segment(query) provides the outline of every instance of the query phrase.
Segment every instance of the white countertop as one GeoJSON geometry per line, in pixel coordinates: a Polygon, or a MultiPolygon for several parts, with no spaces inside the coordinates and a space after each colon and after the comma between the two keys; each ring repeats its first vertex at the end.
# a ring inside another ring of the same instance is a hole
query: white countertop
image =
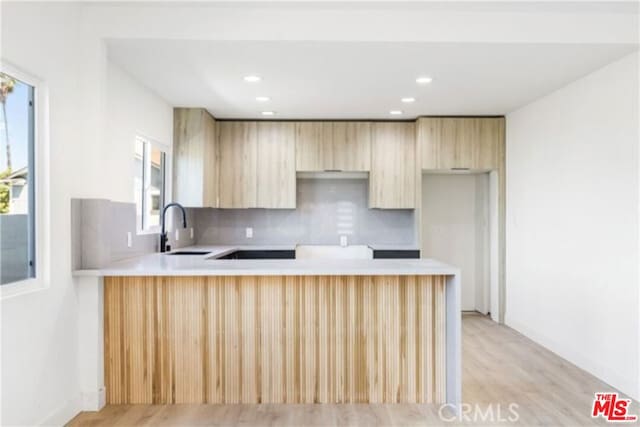
{"type": "Polygon", "coordinates": [[[259,275],[270,276],[297,275],[459,275],[459,269],[432,259],[350,259],[346,260],[282,259],[256,260],[227,260],[211,259],[241,249],[264,250],[294,250],[295,246],[192,246],[174,250],[177,251],[207,251],[207,255],[172,255],[156,253],[119,261],[99,269],[73,271],[75,276],[236,276],[259,275]]]}

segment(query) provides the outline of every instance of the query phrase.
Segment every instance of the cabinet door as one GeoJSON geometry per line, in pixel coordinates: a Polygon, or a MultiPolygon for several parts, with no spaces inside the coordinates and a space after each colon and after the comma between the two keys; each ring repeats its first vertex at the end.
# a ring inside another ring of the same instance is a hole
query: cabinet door
{"type": "Polygon", "coordinates": [[[216,207],[218,186],[217,179],[218,175],[217,150],[215,131],[215,120],[206,110],[198,108],[175,108],[174,113],[173,180],[173,200],[188,207],[216,207]]]}
{"type": "Polygon", "coordinates": [[[479,134],[476,161],[474,167],[478,169],[496,170],[500,168],[501,163],[500,158],[501,147],[504,143],[505,139],[505,120],[502,118],[485,118],[479,119],[479,134]]]}
{"type": "Polygon", "coordinates": [[[498,169],[499,165],[498,156],[500,145],[504,143],[504,118],[420,118],[418,122],[417,138],[421,149],[421,159],[422,169],[433,170],[447,170],[457,168],[464,168],[480,170],[498,169]]]}
{"type": "Polygon", "coordinates": [[[371,122],[333,122],[332,153],[333,160],[331,169],[346,171],[369,171],[371,168],[371,122]]]}
{"type": "Polygon", "coordinates": [[[417,129],[417,143],[420,148],[420,163],[422,169],[430,170],[444,168],[441,165],[440,155],[441,157],[440,142],[444,137],[440,134],[443,131],[440,125],[440,119],[424,118],[419,118],[416,123],[417,129]]]}
{"type": "Polygon", "coordinates": [[[332,145],[331,141],[332,135],[332,122],[297,122],[295,125],[295,145],[296,167],[296,171],[323,171],[332,168],[332,145]]]}
{"type": "Polygon", "coordinates": [[[454,126],[454,154],[453,163],[451,167],[455,168],[474,169],[477,161],[479,134],[479,120],[476,118],[461,118],[455,119],[454,126]]]}
{"type": "Polygon", "coordinates": [[[257,206],[264,208],[296,208],[296,171],[295,140],[295,124],[291,122],[258,122],[258,137],[257,206]]]}
{"type": "Polygon", "coordinates": [[[218,122],[218,141],[220,150],[219,207],[224,208],[248,208],[257,207],[257,122],[240,122],[230,121],[228,122],[218,122]]]}
{"type": "Polygon", "coordinates": [[[467,132],[467,119],[451,118],[422,118],[418,120],[417,138],[421,149],[421,160],[422,168],[427,170],[442,169],[448,169],[460,167],[470,167],[470,161],[467,161],[465,147],[468,140],[465,136],[467,132]]]}
{"type": "Polygon", "coordinates": [[[217,138],[216,120],[206,112],[203,123],[205,142],[205,146],[203,162],[203,190],[204,206],[209,207],[218,207],[219,201],[219,148],[217,138]]]}
{"type": "Polygon", "coordinates": [[[415,209],[415,128],[414,123],[377,122],[372,124],[371,164],[370,179],[369,206],[373,208],[402,209],[415,209]]]}

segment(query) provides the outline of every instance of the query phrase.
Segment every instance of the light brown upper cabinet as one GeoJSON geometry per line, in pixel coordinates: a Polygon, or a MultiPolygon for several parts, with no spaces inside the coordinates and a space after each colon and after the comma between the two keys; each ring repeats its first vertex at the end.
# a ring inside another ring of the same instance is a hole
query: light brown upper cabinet
{"type": "Polygon", "coordinates": [[[258,138],[258,127],[257,122],[239,121],[218,121],[218,140],[220,148],[220,198],[219,208],[257,208],[258,138]]]}
{"type": "Polygon", "coordinates": [[[218,121],[220,152],[220,208],[296,208],[295,136],[295,125],[291,122],[218,121]]]}
{"type": "Polygon", "coordinates": [[[296,146],[296,170],[303,172],[313,172],[322,171],[331,167],[332,157],[331,134],[332,126],[332,122],[296,122],[295,126],[296,130],[295,142],[296,146]]]}
{"type": "Polygon", "coordinates": [[[371,122],[297,122],[295,143],[296,147],[296,171],[330,171],[334,170],[347,171],[370,171],[371,122]]]}
{"type": "Polygon", "coordinates": [[[374,208],[397,209],[415,209],[415,190],[416,186],[415,163],[415,124],[406,122],[376,122],[371,124],[372,137],[371,152],[371,161],[369,203],[369,207],[374,208]]]}
{"type": "Polygon", "coordinates": [[[295,122],[295,144],[296,166],[296,171],[323,171],[331,168],[332,164],[332,122],[295,122]]]}
{"type": "Polygon", "coordinates": [[[500,168],[500,158],[501,148],[504,143],[504,118],[420,118],[417,122],[417,141],[420,147],[422,169],[433,170],[455,169],[457,168],[477,170],[491,170],[500,168]]]}
{"type": "Polygon", "coordinates": [[[333,161],[330,169],[346,171],[370,171],[371,167],[371,122],[334,122],[332,128],[332,157],[333,161]]]}
{"type": "Polygon", "coordinates": [[[479,120],[479,143],[477,149],[477,153],[475,159],[475,167],[478,169],[496,170],[502,167],[501,157],[504,153],[505,135],[505,118],[483,118],[479,120]]]}
{"type": "Polygon", "coordinates": [[[259,122],[258,126],[257,165],[257,206],[263,208],[285,208],[296,209],[296,166],[295,143],[296,128],[294,122],[259,122]]]}
{"type": "Polygon", "coordinates": [[[199,108],[175,108],[174,114],[173,177],[173,200],[187,207],[218,207],[218,146],[216,138],[216,121],[206,110],[199,108]]]}

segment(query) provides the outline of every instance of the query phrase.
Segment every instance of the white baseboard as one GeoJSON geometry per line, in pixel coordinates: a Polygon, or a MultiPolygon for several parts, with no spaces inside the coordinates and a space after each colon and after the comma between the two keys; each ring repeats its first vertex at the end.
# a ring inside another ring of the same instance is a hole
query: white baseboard
{"type": "MultiPolygon", "coordinates": [[[[512,319],[507,314],[505,317],[505,325],[513,329],[562,358],[566,360],[589,373],[607,384],[611,387],[617,389],[637,401],[640,401],[640,390],[637,389],[636,384],[630,375],[626,377],[612,373],[610,369],[606,369],[603,365],[583,354],[565,346],[546,336],[535,331],[526,325],[512,319]]],[[[602,390],[593,390],[594,393],[602,390]]]]}
{"type": "Polygon", "coordinates": [[[105,388],[103,387],[97,391],[85,392],[81,393],[82,411],[98,411],[103,408],[106,404],[106,399],[105,388]]]}
{"type": "Polygon", "coordinates": [[[67,423],[82,411],[98,411],[106,405],[106,396],[104,387],[96,391],[80,393],[77,397],[69,400],[66,404],[54,411],[41,422],[36,425],[42,426],[63,426],[67,423]]]}
{"type": "Polygon", "coordinates": [[[55,410],[46,417],[36,425],[43,426],[63,426],[82,411],[81,400],[79,395],[74,398],[69,400],[61,407],[55,410]]]}

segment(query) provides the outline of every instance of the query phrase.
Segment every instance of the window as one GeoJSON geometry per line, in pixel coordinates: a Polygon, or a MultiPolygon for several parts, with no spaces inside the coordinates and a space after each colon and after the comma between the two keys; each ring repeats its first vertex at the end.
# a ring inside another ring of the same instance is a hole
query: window
{"type": "Polygon", "coordinates": [[[154,232],[159,230],[161,210],[164,205],[165,181],[165,161],[166,153],[160,149],[157,145],[142,137],[137,137],[135,145],[135,169],[134,190],[138,230],[142,232],[154,232]]]}
{"type": "Polygon", "coordinates": [[[0,101],[1,105],[0,130],[0,279],[0,285],[10,284],[35,277],[36,268],[35,235],[36,229],[35,225],[34,134],[34,87],[0,71],[0,101]]]}

